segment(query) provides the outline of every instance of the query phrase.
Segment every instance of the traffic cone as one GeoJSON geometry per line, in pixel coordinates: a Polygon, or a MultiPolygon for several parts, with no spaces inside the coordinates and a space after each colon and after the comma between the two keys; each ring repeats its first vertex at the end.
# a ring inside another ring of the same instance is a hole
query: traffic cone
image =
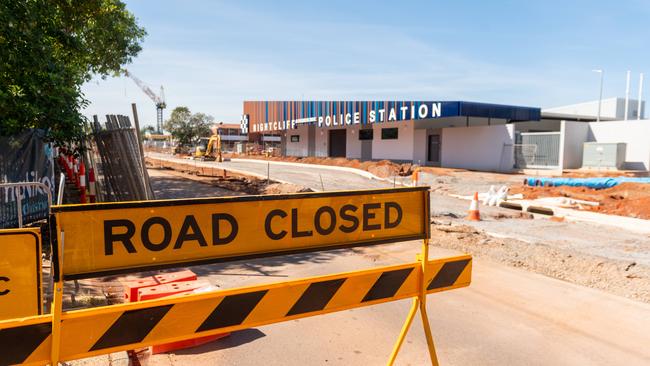
{"type": "Polygon", "coordinates": [[[481,221],[479,209],[478,194],[478,192],[475,192],[474,196],[470,204],[467,217],[466,219],[470,221],[481,221]]]}

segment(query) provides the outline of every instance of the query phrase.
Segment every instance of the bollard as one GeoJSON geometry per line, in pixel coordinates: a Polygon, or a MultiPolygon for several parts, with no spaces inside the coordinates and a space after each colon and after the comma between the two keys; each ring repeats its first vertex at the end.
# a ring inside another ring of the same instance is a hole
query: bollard
{"type": "Polygon", "coordinates": [[[96,186],[95,179],[94,168],[91,167],[89,171],[88,177],[89,195],[89,202],[91,203],[95,203],[96,201],[96,186]]]}
{"type": "Polygon", "coordinates": [[[77,189],[80,189],[79,180],[79,170],[78,161],[75,157],[72,161],[73,169],[73,181],[77,189]]]}
{"type": "Polygon", "coordinates": [[[66,166],[66,174],[69,182],[73,182],[72,160],[72,157],[73,156],[69,155],[65,158],[66,166]]]}
{"type": "Polygon", "coordinates": [[[80,195],[80,203],[84,204],[87,203],[86,190],[86,186],[85,165],[82,160],[79,165],[79,169],[78,176],[80,195]]]}

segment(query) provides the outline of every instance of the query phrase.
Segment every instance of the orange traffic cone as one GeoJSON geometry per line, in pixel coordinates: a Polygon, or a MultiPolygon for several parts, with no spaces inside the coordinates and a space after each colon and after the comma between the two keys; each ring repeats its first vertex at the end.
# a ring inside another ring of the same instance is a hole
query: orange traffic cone
{"type": "Polygon", "coordinates": [[[467,217],[466,219],[470,221],[481,221],[479,209],[478,198],[478,192],[475,192],[474,196],[470,204],[467,217]]]}

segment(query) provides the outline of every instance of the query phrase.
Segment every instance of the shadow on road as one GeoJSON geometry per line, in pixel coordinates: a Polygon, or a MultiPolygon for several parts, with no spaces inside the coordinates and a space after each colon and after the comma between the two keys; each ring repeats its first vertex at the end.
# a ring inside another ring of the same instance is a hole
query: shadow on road
{"type": "Polygon", "coordinates": [[[192,355],[232,348],[249,343],[266,336],[262,331],[254,328],[251,328],[231,333],[231,335],[214,341],[200,346],[188,349],[175,351],[169,353],[181,355],[192,355]]]}

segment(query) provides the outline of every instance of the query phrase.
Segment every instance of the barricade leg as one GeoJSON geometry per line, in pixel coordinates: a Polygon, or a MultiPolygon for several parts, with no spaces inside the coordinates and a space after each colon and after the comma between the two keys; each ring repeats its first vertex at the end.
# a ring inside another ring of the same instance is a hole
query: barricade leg
{"type": "Polygon", "coordinates": [[[431,360],[431,364],[434,366],[438,366],[437,356],[432,336],[430,326],[426,309],[426,303],[420,302],[419,307],[420,305],[420,312],[426,339],[429,352],[431,360]]]}
{"type": "Polygon", "coordinates": [[[413,298],[413,303],[406,320],[403,326],[397,341],[390,356],[388,363],[389,366],[393,365],[398,353],[411,325],[416,312],[419,308],[422,321],[432,366],[439,366],[438,362],[427,313],[426,306],[426,283],[427,273],[428,249],[429,239],[423,239],[422,253],[417,255],[417,261],[421,264],[419,280],[420,286],[418,295],[413,298]]]}
{"type": "Polygon", "coordinates": [[[51,338],[52,336],[51,347],[51,365],[54,366],[58,365],[59,357],[61,330],[62,297],[63,293],[63,281],[59,281],[54,283],[52,311],[52,331],[51,338]]]}
{"type": "Polygon", "coordinates": [[[387,364],[390,366],[392,366],[411,325],[414,317],[418,309],[419,305],[419,300],[418,296],[413,298],[413,303],[406,319],[405,323],[404,323],[397,341],[395,344],[387,364]]]}
{"type": "MultiPolygon", "coordinates": [[[[61,328],[62,304],[64,282],[61,271],[62,259],[62,251],[64,244],[64,235],[62,231],[57,240],[53,240],[54,247],[52,249],[54,254],[52,257],[51,269],[53,273],[50,274],[54,277],[53,288],[53,301],[51,309],[52,328],[51,329],[51,366],[58,366],[60,358],[61,328]]],[[[54,235],[58,235],[59,230],[57,226],[56,234],[54,235]]]]}
{"type": "Polygon", "coordinates": [[[420,312],[430,357],[432,366],[438,366],[438,362],[435,347],[432,336],[430,325],[426,308],[427,299],[426,296],[427,295],[426,290],[427,284],[425,279],[428,278],[427,273],[427,268],[426,264],[428,261],[429,243],[429,239],[424,239],[423,242],[421,259],[419,258],[422,268],[421,272],[420,291],[419,298],[420,312]]]}

